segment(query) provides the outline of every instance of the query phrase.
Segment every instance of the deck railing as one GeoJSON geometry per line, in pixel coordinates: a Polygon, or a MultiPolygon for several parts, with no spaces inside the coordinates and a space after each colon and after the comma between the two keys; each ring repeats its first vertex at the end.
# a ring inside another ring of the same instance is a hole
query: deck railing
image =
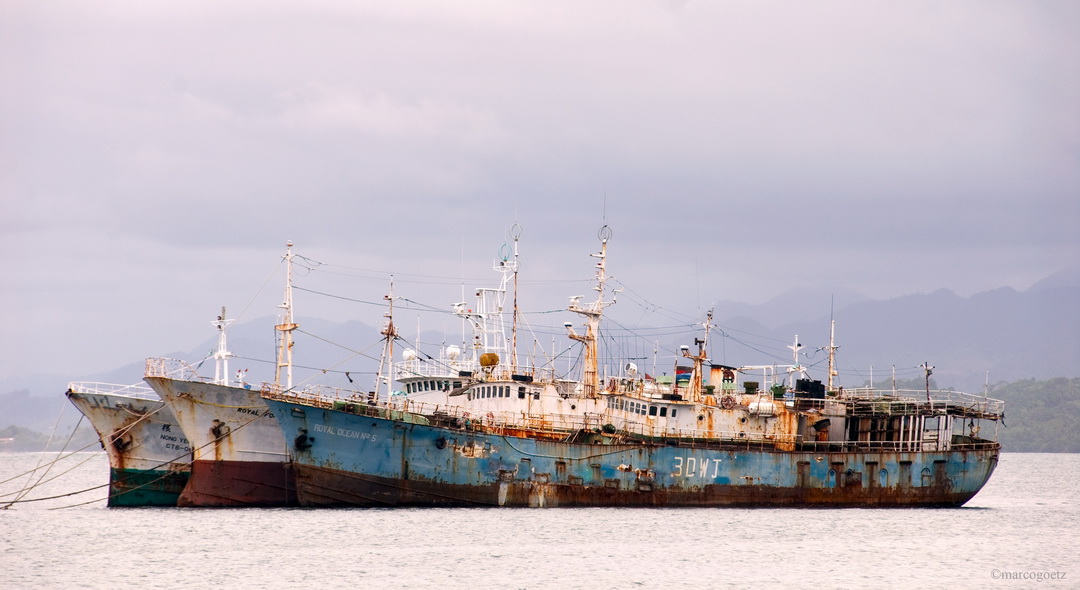
{"type": "Polygon", "coordinates": [[[119,395],[139,399],[160,401],[160,399],[154,391],[149,387],[138,384],[127,385],[93,382],[73,382],[68,385],[69,390],[75,393],[86,394],[96,394],[119,395]]]}
{"type": "Polygon", "coordinates": [[[627,422],[616,428],[608,423],[609,418],[602,413],[560,414],[530,414],[523,412],[494,411],[480,412],[459,406],[416,401],[404,396],[394,396],[390,401],[378,402],[372,393],[325,386],[312,386],[299,391],[286,390],[265,383],[262,390],[263,397],[307,406],[344,411],[355,414],[497,434],[529,435],[551,440],[613,444],[660,444],[679,447],[740,449],[775,448],[813,452],[862,451],[916,451],[924,449],[924,444],[932,443],[933,450],[995,448],[996,442],[954,435],[942,445],[935,440],[873,441],[823,441],[807,440],[795,433],[734,432],[677,428],[664,428],[637,422],[627,422]]]}
{"type": "Polygon", "coordinates": [[[909,414],[913,412],[936,414],[947,414],[969,416],[990,419],[1000,418],[1004,412],[1004,401],[951,390],[905,390],[877,390],[866,388],[844,389],[843,397],[839,398],[851,407],[872,413],[893,414],[909,414]]]}
{"type": "Polygon", "coordinates": [[[212,382],[213,378],[201,376],[197,372],[197,368],[186,362],[181,360],[166,358],[146,358],[145,377],[159,377],[187,381],[212,382]]]}

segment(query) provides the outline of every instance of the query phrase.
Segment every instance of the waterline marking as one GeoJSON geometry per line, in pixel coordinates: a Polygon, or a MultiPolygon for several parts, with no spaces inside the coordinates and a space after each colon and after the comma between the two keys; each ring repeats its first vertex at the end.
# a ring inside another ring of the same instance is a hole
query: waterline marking
{"type": "Polygon", "coordinates": [[[1058,571],[1041,571],[1037,570],[1027,571],[1004,571],[994,568],[991,572],[991,577],[996,580],[1021,580],[1036,581],[1040,582],[1046,580],[1065,580],[1068,572],[1058,571]]]}

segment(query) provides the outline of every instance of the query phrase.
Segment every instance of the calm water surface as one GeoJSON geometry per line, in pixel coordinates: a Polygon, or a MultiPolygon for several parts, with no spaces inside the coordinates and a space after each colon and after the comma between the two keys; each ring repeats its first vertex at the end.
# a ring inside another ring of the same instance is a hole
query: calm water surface
{"type": "MultiPolygon", "coordinates": [[[[107,509],[104,489],[38,502],[20,503],[0,512],[0,589],[75,588],[513,588],[833,588],[1080,588],[1080,454],[1005,454],[986,488],[961,509],[368,509],[107,509]]],[[[82,453],[57,463],[47,478],[71,470],[31,491],[30,498],[67,494],[106,483],[108,467],[105,455],[82,453]]],[[[38,465],[41,454],[0,452],[0,501],[10,501],[29,478],[9,479],[38,465]]]]}

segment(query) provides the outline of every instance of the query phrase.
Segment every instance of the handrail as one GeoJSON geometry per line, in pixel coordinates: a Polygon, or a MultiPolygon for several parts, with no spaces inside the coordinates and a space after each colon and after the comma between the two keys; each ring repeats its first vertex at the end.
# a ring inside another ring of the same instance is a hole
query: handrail
{"type": "Polygon", "coordinates": [[[472,412],[461,406],[418,401],[399,395],[388,401],[376,401],[372,393],[327,386],[312,386],[299,391],[284,390],[267,383],[260,392],[265,398],[327,409],[342,409],[351,413],[414,421],[418,420],[435,421],[466,429],[498,433],[509,431],[529,432],[549,438],[573,439],[584,431],[605,437],[612,443],[638,444],[647,443],[694,447],[757,447],[782,445],[790,449],[826,452],[844,450],[881,450],[904,451],[986,448],[996,446],[997,442],[954,435],[950,441],[927,440],[919,441],[822,441],[806,440],[795,433],[737,432],[692,429],[662,428],[646,423],[627,421],[613,432],[602,433],[608,419],[603,413],[565,414],[529,414],[524,412],[502,411],[472,412]]]}
{"type": "Polygon", "coordinates": [[[85,394],[93,394],[116,395],[138,399],[161,401],[155,392],[149,387],[138,384],[126,385],[96,382],[71,382],[68,386],[68,390],[74,393],[85,394]]]}
{"type": "Polygon", "coordinates": [[[196,368],[184,361],[176,359],[166,358],[156,358],[152,357],[146,359],[145,377],[152,377],[169,378],[184,381],[213,382],[212,378],[202,376],[197,373],[196,368]]]}
{"type": "Polygon", "coordinates": [[[947,410],[954,408],[962,408],[970,412],[1000,416],[1004,413],[1004,401],[992,398],[950,390],[912,390],[908,389],[888,390],[881,390],[866,388],[845,389],[842,397],[837,398],[850,404],[869,402],[877,404],[888,404],[887,407],[915,404],[916,406],[930,409],[947,410]]]}

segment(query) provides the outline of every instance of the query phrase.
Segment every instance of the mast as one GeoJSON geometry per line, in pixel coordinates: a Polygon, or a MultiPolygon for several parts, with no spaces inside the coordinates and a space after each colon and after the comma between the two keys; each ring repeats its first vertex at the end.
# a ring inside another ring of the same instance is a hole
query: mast
{"type": "Polygon", "coordinates": [[[514,292],[513,303],[511,337],[511,351],[510,349],[511,360],[510,364],[512,373],[518,372],[517,363],[517,354],[516,350],[518,317],[519,312],[518,301],[518,274],[519,260],[518,243],[522,233],[522,227],[516,223],[511,227],[510,236],[513,241],[513,263],[512,267],[513,275],[513,288],[514,292]]]}
{"type": "Polygon", "coordinates": [[[691,355],[687,347],[683,347],[683,356],[693,360],[693,370],[689,388],[691,396],[690,401],[694,403],[701,403],[702,399],[703,377],[703,367],[704,361],[707,357],[707,351],[708,335],[711,330],[711,322],[714,310],[710,309],[704,326],[706,335],[702,338],[695,338],[695,343],[698,347],[698,351],[696,355],[691,355]]]}
{"type": "Polygon", "coordinates": [[[594,397],[599,393],[598,356],[598,340],[599,324],[605,307],[615,303],[614,297],[609,303],[603,300],[606,280],[606,246],[612,234],[609,226],[605,225],[597,232],[601,243],[601,251],[590,256],[600,259],[596,265],[596,284],[593,289],[598,293],[595,302],[583,306],[580,302],[581,296],[572,296],[567,310],[584,316],[586,321],[586,331],[583,336],[575,333],[571,324],[565,324],[570,338],[583,343],[585,355],[582,381],[585,397],[594,397]]]}
{"type": "Polygon", "coordinates": [[[834,379],[838,374],[835,363],[835,352],[839,347],[835,345],[835,321],[830,319],[830,343],[828,347],[828,361],[829,365],[828,370],[827,391],[833,392],[834,383],[834,379]]]}
{"type": "Polygon", "coordinates": [[[928,362],[924,362],[924,363],[920,368],[924,369],[925,375],[925,384],[927,400],[929,402],[931,401],[930,390],[930,377],[933,373],[934,366],[929,364],[928,362]]]}
{"type": "Polygon", "coordinates": [[[799,351],[804,347],[799,342],[798,334],[796,336],[793,345],[788,345],[788,348],[793,351],[793,364],[790,370],[791,377],[790,386],[793,390],[796,386],[796,374],[802,375],[803,371],[802,367],[799,361],[799,351]]]}
{"type": "Polygon", "coordinates": [[[285,369],[286,379],[285,385],[286,389],[291,389],[293,385],[292,375],[293,345],[292,331],[300,326],[293,321],[292,277],[292,263],[293,259],[292,248],[293,244],[290,240],[287,244],[287,252],[285,256],[286,266],[286,279],[284,301],[279,307],[283,309],[281,323],[275,326],[275,330],[281,333],[281,338],[279,342],[274,382],[276,387],[281,387],[281,373],[283,368],[285,369]]]}
{"type": "Polygon", "coordinates": [[[517,291],[515,286],[512,345],[506,334],[504,313],[506,304],[507,289],[512,277],[516,286],[518,265],[517,254],[517,239],[521,236],[520,227],[515,224],[515,229],[511,230],[514,241],[514,248],[504,243],[500,248],[492,268],[502,275],[498,288],[477,288],[475,292],[476,300],[475,309],[466,307],[465,301],[451,305],[455,314],[467,321],[473,329],[472,346],[472,360],[478,362],[490,373],[498,366],[506,366],[507,359],[512,370],[516,364],[516,334],[517,310],[517,291]]]}
{"type": "Polygon", "coordinates": [[[217,328],[219,332],[218,343],[217,348],[213,355],[216,362],[214,383],[220,385],[228,385],[229,376],[228,361],[228,357],[234,356],[227,350],[226,339],[226,328],[236,320],[226,319],[226,310],[223,305],[220,316],[210,323],[217,328]]]}
{"type": "Polygon", "coordinates": [[[385,379],[388,385],[387,398],[389,402],[390,392],[389,384],[393,377],[390,369],[393,359],[393,344],[398,335],[393,320],[393,280],[391,276],[390,289],[389,294],[383,296],[388,303],[389,308],[384,316],[388,319],[381,333],[384,337],[384,346],[380,363],[379,373],[376,375],[375,392],[375,401],[379,403],[381,386],[385,379]]]}

